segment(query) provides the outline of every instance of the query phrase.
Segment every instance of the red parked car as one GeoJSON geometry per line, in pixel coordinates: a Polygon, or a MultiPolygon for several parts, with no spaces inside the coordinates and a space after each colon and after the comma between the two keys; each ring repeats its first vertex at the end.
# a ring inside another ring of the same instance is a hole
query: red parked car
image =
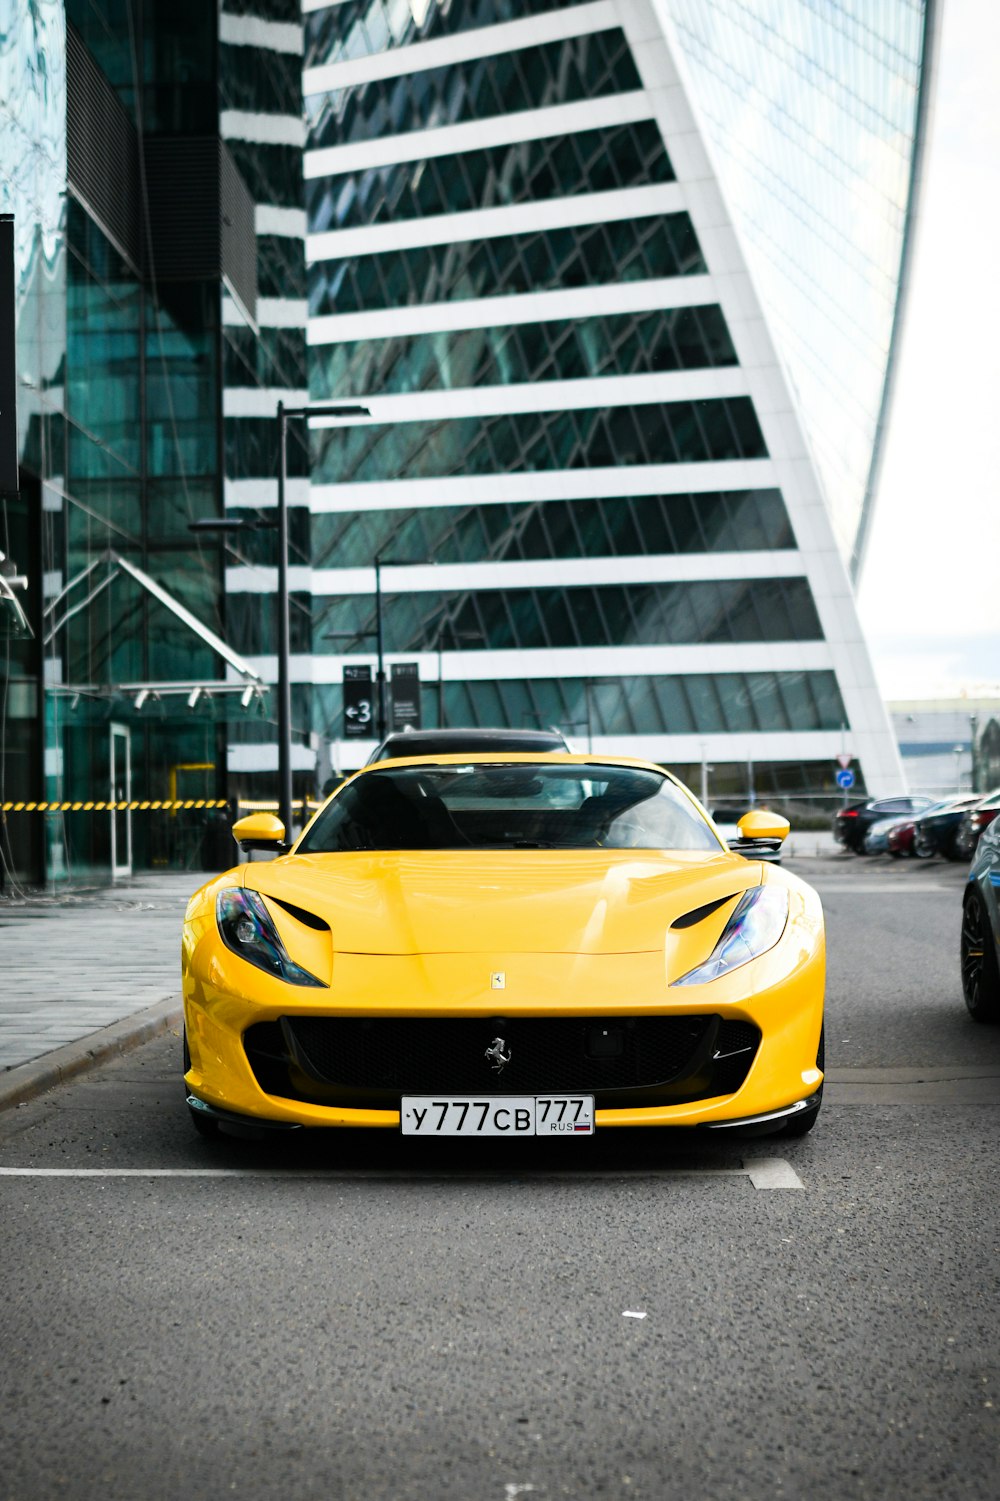
{"type": "Polygon", "coordinates": [[[912,855],[912,851],[915,828],[915,820],[911,819],[899,824],[890,831],[887,837],[887,847],[890,854],[895,858],[900,858],[906,855],[912,855]]]}

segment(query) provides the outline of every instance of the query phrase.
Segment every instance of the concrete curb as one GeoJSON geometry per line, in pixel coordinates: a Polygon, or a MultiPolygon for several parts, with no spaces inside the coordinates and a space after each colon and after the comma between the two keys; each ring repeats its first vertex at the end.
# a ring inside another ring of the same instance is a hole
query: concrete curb
{"type": "Polygon", "coordinates": [[[181,1023],[183,1013],[179,996],[168,997],[154,1005],[26,1063],[12,1068],[0,1077],[0,1111],[33,1099],[59,1084],[90,1071],[111,1058],[124,1055],[181,1023]]]}

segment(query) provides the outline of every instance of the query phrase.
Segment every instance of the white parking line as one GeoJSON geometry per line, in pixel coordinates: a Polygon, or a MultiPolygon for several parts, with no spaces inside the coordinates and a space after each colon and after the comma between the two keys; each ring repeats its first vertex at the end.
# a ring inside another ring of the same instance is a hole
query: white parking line
{"type": "MultiPolygon", "coordinates": [[[[511,1175],[512,1169],[499,1170],[495,1173],[450,1172],[446,1169],[413,1170],[273,1168],[128,1168],[14,1167],[0,1166],[0,1178],[54,1178],[113,1179],[117,1178],[250,1179],[333,1181],[418,1181],[423,1178],[453,1181],[481,1181],[490,1175],[506,1181],[511,1175]]],[[[805,1186],[787,1160],[774,1158],[750,1159],[738,1168],[673,1169],[669,1168],[608,1170],[551,1171],[541,1170],[530,1173],[531,1180],[550,1181],[620,1180],[641,1178],[665,1181],[719,1177],[747,1177],[754,1189],[788,1188],[802,1190],[805,1186]]]]}

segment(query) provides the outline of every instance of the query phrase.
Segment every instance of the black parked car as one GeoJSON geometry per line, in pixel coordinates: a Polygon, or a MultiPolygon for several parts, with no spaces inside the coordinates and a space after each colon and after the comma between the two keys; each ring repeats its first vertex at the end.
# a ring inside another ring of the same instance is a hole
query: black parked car
{"type": "Polygon", "coordinates": [[[563,735],[556,731],[484,728],[393,731],[387,735],[370,756],[368,764],[396,758],[482,753],[516,753],[565,752],[572,749],[563,735]]]}
{"type": "Polygon", "coordinates": [[[836,839],[848,849],[856,853],[863,853],[865,835],[871,825],[883,819],[921,813],[936,801],[926,796],[901,795],[896,797],[854,803],[838,811],[833,820],[833,832],[836,839]]]}
{"type": "Polygon", "coordinates": [[[977,795],[956,798],[942,804],[936,805],[915,820],[912,853],[919,858],[927,858],[938,853],[951,860],[963,859],[960,837],[966,813],[981,800],[977,795]]]}
{"type": "Polygon", "coordinates": [[[975,854],[978,843],[984,832],[1000,814],[1000,789],[996,789],[984,797],[972,808],[965,813],[956,841],[959,858],[971,860],[975,854]]]}

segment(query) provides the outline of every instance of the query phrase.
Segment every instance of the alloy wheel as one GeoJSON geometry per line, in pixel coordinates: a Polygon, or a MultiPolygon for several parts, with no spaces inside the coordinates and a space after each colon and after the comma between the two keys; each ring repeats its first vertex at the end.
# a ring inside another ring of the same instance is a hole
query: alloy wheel
{"type": "Polygon", "coordinates": [[[971,1016],[978,1021],[1000,1021],[1000,983],[994,938],[979,894],[974,888],[964,902],[961,936],[961,977],[966,1004],[971,1016]]]}

